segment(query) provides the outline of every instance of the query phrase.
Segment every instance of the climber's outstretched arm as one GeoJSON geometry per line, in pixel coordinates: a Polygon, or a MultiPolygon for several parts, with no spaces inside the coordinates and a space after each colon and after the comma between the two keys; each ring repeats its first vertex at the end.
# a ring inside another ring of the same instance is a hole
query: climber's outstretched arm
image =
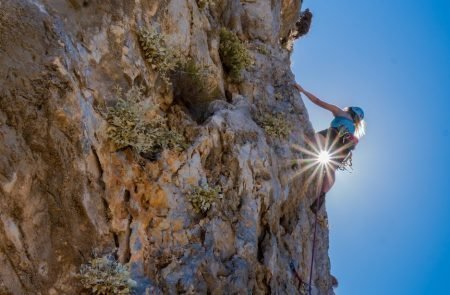
{"type": "Polygon", "coordinates": [[[338,116],[344,114],[342,113],[346,113],[343,110],[336,106],[325,102],[321,100],[311,93],[305,90],[298,84],[294,84],[294,87],[304,94],[315,104],[331,112],[334,116],[338,116]]]}

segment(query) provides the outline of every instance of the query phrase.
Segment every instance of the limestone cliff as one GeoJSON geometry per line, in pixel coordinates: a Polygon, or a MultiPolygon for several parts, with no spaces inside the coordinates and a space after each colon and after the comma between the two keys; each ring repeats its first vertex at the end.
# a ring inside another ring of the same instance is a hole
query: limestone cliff
{"type": "MultiPolygon", "coordinates": [[[[129,0],[1,0],[0,8],[0,294],[87,294],[78,277],[80,266],[87,263],[94,255],[113,255],[120,263],[129,265],[135,294],[211,293],[216,294],[298,294],[299,282],[288,266],[292,261],[304,281],[308,279],[314,217],[308,208],[313,196],[312,181],[298,174],[299,165],[295,162],[303,156],[293,145],[304,146],[304,139],[313,133],[307,113],[299,95],[292,86],[294,78],[290,68],[290,53],[280,42],[291,34],[300,13],[301,0],[129,0]],[[182,136],[185,141],[182,148],[172,148],[169,143],[147,153],[128,144],[120,146],[110,138],[110,112],[121,98],[117,86],[126,91],[139,87],[142,109],[146,105],[156,106],[148,115],[164,118],[164,127],[182,136]],[[208,80],[199,80],[215,85],[215,94],[188,96],[197,90],[197,80],[177,80],[185,71],[170,67],[168,81],[162,77],[162,65],[155,65],[139,37],[144,28],[153,31],[180,60],[190,60],[207,70],[208,80]],[[221,52],[221,28],[236,35],[248,51],[251,63],[238,71],[239,79],[231,79],[232,68],[224,66],[225,53],[221,52]],[[216,198],[197,211],[192,198],[193,190],[207,187],[217,189],[216,198]]],[[[313,280],[314,294],[333,294],[333,278],[330,274],[326,212],[321,210],[313,280]]]]}

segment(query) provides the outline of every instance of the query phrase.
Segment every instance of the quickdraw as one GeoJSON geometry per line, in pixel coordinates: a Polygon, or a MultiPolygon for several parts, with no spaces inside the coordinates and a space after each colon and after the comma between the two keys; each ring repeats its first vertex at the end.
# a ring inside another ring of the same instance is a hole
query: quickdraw
{"type": "Polygon", "coordinates": [[[343,144],[348,147],[348,152],[347,154],[340,164],[338,168],[340,170],[344,170],[349,171],[353,170],[352,165],[352,150],[354,150],[359,141],[357,137],[350,133],[342,126],[339,130],[338,136],[342,139],[343,144]]]}
{"type": "Polygon", "coordinates": [[[352,153],[351,150],[340,164],[338,168],[336,168],[342,171],[349,171],[353,170],[352,165],[352,153]]]}

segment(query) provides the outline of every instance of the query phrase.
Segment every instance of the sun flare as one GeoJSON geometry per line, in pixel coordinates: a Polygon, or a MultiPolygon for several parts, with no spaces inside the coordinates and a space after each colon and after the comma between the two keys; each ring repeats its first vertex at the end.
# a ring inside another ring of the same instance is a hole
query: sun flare
{"type": "MultiPolygon", "coordinates": [[[[348,148],[348,146],[336,147],[337,143],[337,139],[331,140],[327,136],[325,142],[315,140],[305,139],[305,148],[296,144],[292,145],[292,149],[302,153],[302,157],[294,160],[290,162],[290,165],[295,164],[296,170],[290,178],[291,181],[301,175],[307,172],[308,178],[306,181],[308,183],[318,175],[322,175],[329,178],[332,175],[334,167],[339,166],[341,162],[337,161],[339,153],[341,153],[343,149],[348,148]]],[[[319,187],[321,182],[316,182],[319,187]]]]}
{"type": "Polygon", "coordinates": [[[324,165],[328,164],[328,163],[331,159],[331,157],[328,151],[323,150],[322,152],[321,150],[317,157],[317,161],[321,164],[324,165]]]}

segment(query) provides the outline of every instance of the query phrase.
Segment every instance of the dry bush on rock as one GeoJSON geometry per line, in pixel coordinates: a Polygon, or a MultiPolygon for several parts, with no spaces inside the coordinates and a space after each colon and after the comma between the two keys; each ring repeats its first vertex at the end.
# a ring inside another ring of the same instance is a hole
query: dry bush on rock
{"type": "Polygon", "coordinates": [[[141,28],[139,31],[139,41],[143,51],[145,59],[152,69],[157,71],[160,75],[160,76],[166,83],[170,84],[170,74],[178,65],[180,61],[180,55],[174,50],[167,47],[165,43],[164,37],[160,34],[154,29],[141,28]]]}
{"type": "Polygon", "coordinates": [[[188,195],[188,199],[191,203],[196,213],[206,213],[211,207],[213,203],[222,197],[221,192],[221,188],[217,186],[218,187],[210,187],[207,185],[203,186],[194,186],[191,191],[188,195]]]}
{"type": "Polygon", "coordinates": [[[124,295],[133,294],[132,289],[136,283],[131,279],[128,267],[121,264],[107,256],[96,258],[91,260],[86,264],[81,265],[79,274],[77,275],[85,289],[89,290],[93,295],[124,295]]]}
{"type": "Polygon", "coordinates": [[[267,113],[261,113],[255,116],[255,121],[262,127],[269,136],[283,139],[287,138],[291,131],[291,127],[290,127],[288,122],[283,113],[277,113],[273,114],[267,113]]]}
{"type": "Polygon", "coordinates": [[[184,149],[186,146],[185,138],[178,131],[170,129],[167,123],[167,119],[157,105],[152,104],[145,101],[143,95],[142,88],[136,87],[132,87],[124,96],[119,89],[117,92],[118,101],[114,107],[108,108],[107,119],[110,126],[107,130],[107,135],[119,150],[126,147],[131,147],[140,153],[147,154],[147,153],[154,154],[158,153],[164,149],[184,149]]]}

